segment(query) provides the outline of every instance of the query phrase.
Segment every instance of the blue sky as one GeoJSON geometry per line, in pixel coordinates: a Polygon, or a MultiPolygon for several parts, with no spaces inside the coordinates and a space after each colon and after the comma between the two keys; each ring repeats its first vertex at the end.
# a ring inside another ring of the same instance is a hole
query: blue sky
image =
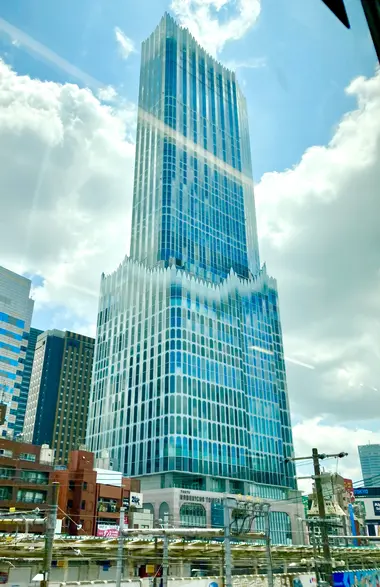
{"type": "MultiPolygon", "coordinates": [[[[371,76],[374,71],[376,59],[361,6],[359,0],[345,0],[352,29],[347,31],[320,0],[262,0],[260,16],[252,27],[241,39],[227,42],[218,56],[222,61],[238,64],[238,74],[248,100],[251,132],[254,175],[256,182],[265,171],[281,171],[296,164],[304,151],[311,145],[325,143],[330,139],[334,126],[345,112],[352,108],[354,100],[344,94],[344,88],[358,75],[371,76]],[[264,65],[260,67],[249,67],[256,60],[264,65]]],[[[162,0],[142,0],[138,3],[102,0],[34,1],[14,0],[1,6],[1,17],[105,85],[113,85],[120,95],[133,102],[137,102],[139,67],[139,46],[155,27],[165,10],[170,10],[170,3],[162,0]],[[119,27],[133,42],[136,48],[127,60],[122,60],[115,41],[115,27],[119,27]]],[[[18,73],[63,83],[69,81],[81,83],[53,65],[45,62],[19,47],[12,46],[8,60],[18,73]]],[[[234,2],[218,12],[221,22],[235,12],[234,2]]]]}
{"type": "MultiPolygon", "coordinates": [[[[313,438],[329,440],[320,450],[356,452],[357,442],[380,441],[379,422],[372,408],[380,388],[380,353],[377,322],[380,311],[378,202],[380,126],[380,74],[375,75],[376,56],[359,0],[345,0],[352,30],[347,30],[320,0],[142,0],[135,2],[115,0],[14,0],[0,4],[0,111],[0,192],[8,196],[0,231],[1,264],[32,277],[36,304],[32,325],[38,328],[64,328],[94,334],[100,273],[113,271],[127,251],[130,229],[134,150],[133,139],[138,87],[141,42],[153,31],[165,11],[169,11],[224,63],[237,69],[238,78],[247,98],[259,229],[261,258],[278,281],[286,355],[294,360],[286,365],[297,449],[304,454],[313,438]],[[114,102],[99,101],[87,92],[80,91],[67,83],[90,88],[99,98],[99,88],[114,88],[114,102]],[[305,368],[296,361],[312,365],[305,368]]],[[[360,478],[356,457],[344,464],[346,475],[360,478]]]]}
{"type": "MultiPolygon", "coordinates": [[[[345,0],[352,30],[346,30],[320,0],[262,0],[259,18],[247,33],[240,39],[227,42],[217,57],[225,63],[237,66],[238,77],[247,97],[250,125],[254,179],[257,183],[265,172],[282,171],[297,164],[305,150],[312,145],[325,144],[330,140],[334,128],[344,113],[353,108],[355,100],[343,92],[352,79],[360,75],[373,76],[376,58],[359,0],[345,0]]],[[[53,3],[49,0],[30,1],[15,0],[2,4],[0,17],[105,86],[113,86],[120,97],[137,104],[141,43],[153,30],[166,10],[171,11],[171,3],[163,0],[142,0],[138,3],[102,0],[57,0],[53,3]],[[114,29],[119,28],[134,44],[135,49],[126,60],[120,55],[114,29]]],[[[0,37],[0,46],[6,62],[19,74],[60,83],[72,82],[86,88],[86,83],[21,44],[9,44],[10,37],[3,33],[0,37]]],[[[47,328],[54,318],[54,310],[45,308],[34,313],[34,322],[38,321],[41,328],[47,328]]],[[[211,11],[222,22],[235,14],[236,8],[232,2],[218,13],[211,11]]]]}

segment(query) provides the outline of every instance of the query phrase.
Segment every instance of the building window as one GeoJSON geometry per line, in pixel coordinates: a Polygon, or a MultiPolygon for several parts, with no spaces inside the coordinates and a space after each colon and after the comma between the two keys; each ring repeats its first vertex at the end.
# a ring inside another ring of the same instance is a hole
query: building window
{"type": "Polygon", "coordinates": [[[26,453],[22,453],[19,455],[19,459],[22,460],[24,460],[32,462],[35,462],[36,460],[36,455],[34,454],[26,453]]]}
{"type": "Polygon", "coordinates": [[[118,511],[117,501],[116,499],[104,498],[100,498],[98,502],[98,511],[101,512],[105,512],[114,513],[118,511]]]}
{"type": "Polygon", "coordinates": [[[271,539],[273,544],[290,545],[292,544],[292,536],[291,521],[289,515],[285,512],[279,512],[274,511],[270,513],[271,539]]]}
{"type": "Polygon", "coordinates": [[[17,501],[23,502],[26,503],[44,503],[46,500],[46,494],[47,493],[43,492],[24,490],[18,490],[17,493],[17,501]]]}
{"type": "Polygon", "coordinates": [[[11,487],[0,487],[0,501],[3,500],[7,500],[11,499],[12,493],[11,487]]]}
{"type": "Polygon", "coordinates": [[[69,499],[67,502],[67,508],[70,509],[73,507],[73,500],[69,499]]]}
{"type": "Polygon", "coordinates": [[[0,449],[0,456],[2,456],[12,458],[13,454],[12,451],[4,449],[0,449]]]}
{"type": "Polygon", "coordinates": [[[86,506],[86,501],[84,500],[82,500],[81,505],[81,509],[84,510],[85,510],[86,506]]]}
{"type": "Polygon", "coordinates": [[[75,483],[74,480],[69,480],[69,489],[70,491],[74,491],[75,487],[75,483]]]}
{"type": "Polygon", "coordinates": [[[21,479],[26,482],[30,483],[39,484],[47,484],[49,480],[49,473],[34,471],[22,470],[21,473],[21,479]]]}
{"type": "Polygon", "coordinates": [[[206,527],[206,512],[205,508],[201,505],[197,504],[184,504],[180,509],[180,522],[181,526],[192,527],[206,527]]]}
{"type": "Polygon", "coordinates": [[[83,483],[83,490],[87,490],[88,484],[85,480],[83,483]]]}
{"type": "Polygon", "coordinates": [[[15,469],[11,468],[2,467],[1,469],[0,467],[0,479],[7,479],[12,478],[15,474],[15,469]]]}
{"type": "Polygon", "coordinates": [[[170,515],[169,504],[168,506],[167,502],[163,502],[160,504],[159,511],[159,518],[165,526],[168,524],[169,520],[169,513],[170,515]]]}

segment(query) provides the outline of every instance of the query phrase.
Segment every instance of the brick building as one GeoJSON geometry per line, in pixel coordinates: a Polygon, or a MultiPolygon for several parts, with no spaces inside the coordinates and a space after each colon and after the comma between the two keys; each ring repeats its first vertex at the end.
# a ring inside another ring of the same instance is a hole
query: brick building
{"type": "MultiPolygon", "coordinates": [[[[21,512],[33,512],[37,507],[42,511],[46,509],[51,497],[51,476],[53,472],[53,452],[46,446],[37,446],[12,440],[0,438],[0,511],[7,512],[14,507],[21,512]]],[[[0,522],[0,532],[11,532],[15,530],[13,525],[0,522]]],[[[41,532],[41,525],[33,525],[29,528],[29,532],[41,532]]]]}
{"type": "Polygon", "coordinates": [[[124,478],[121,473],[110,470],[95,468],[94,454],[84,450],[71,451],[67,470],[54,471],[54,479],[60,483],[59,500],[59,516],[63,518],[62,531],[74,535],[103,535],[101,530],[112,529],[116,531],[119,521],[119,512],[122,505],[128,507],[130,500],[131,493],[140,493],[140,482],[135,479],[124,478]]]}
{"type": "MultiPolygon", "coordinates": [[[[0,511],[7,515],[11,508],[16,508],[17,517],[24,512],[32,512],[38,507],[43,518],[51,499],[51,489],[53,481],[59,482],[58,511],[58,518],[62,520],[62,533],[73,535],[107,535],[107,531],[114,535],[117,531],[119,520],[119,512],[121,505],[128,507],[131,499],[131,493],[139,494],[140,484],[139,480],[123,478],[121,473],[111,470],[96,468],[93,453],[83,450],[78,450],[70,452],[68,466],[54,465],[54,451],[45,445],[41,447],[26,443],[0,438],[0,511]]],[[[14,532],[16,526],[0,522],[0,532],[14,532]]],[[[33,524],[27,530],[32,533],[44,533],[41,524],[33,524]]],[[[23,532],[21,526],[18,531],[23,532]]]]}

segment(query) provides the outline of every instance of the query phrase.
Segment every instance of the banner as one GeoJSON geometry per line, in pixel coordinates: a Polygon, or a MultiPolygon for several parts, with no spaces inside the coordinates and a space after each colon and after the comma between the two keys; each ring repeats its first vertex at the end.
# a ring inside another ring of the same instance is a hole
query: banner
{"type": "Polygon", "coordinates": [[[98,524],[97,529],[97,534],[95,534],[99,537],[108,538],[117,538],[119,535],[119,526],[112,526],[105,524],[98,524]]]}
{"type": "Polygon", "coordinates": [[[354,489],[353,485],[353,481],[350,479],[344,479],[344,486],[345,490],[348,495],[349,500],[352,504],[355,500],[354,489]]]}
{"type": "Polygon", "coordinates": [[[334,587],[380,587],[380,569],[367,569],[365,570],[345,571],[333,573],[333,583],[334,587]]]}

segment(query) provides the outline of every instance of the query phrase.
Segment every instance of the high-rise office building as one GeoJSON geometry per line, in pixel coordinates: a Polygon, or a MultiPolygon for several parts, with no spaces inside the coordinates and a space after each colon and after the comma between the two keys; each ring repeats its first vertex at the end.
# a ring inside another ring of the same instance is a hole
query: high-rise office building
{"type": "Polygon", "coordinates": [[[24,427],[24,440],[37,445],[47,444],[56,451],[56,458],[58,462],[66,462],[69,452],[85,442],[85,438],[93,361],[94,339],[90,337],[67,331],[50,330],[38,335],[30,383],[26,417],[24,427]]]}
{"type": "Polygon", "coordinates": [[[34,302],[30,297],[31,281],[24,277],[0,266],[0,400],[2,416],[0,423],[0,436],[10,436],[15,437],[22,433],[25,410],[25,404],[22,392],[22,379],[26,356],[29,334],[34,302]]]}
{"type": "Polygon", "coordinates": [[[171,487],[248,494],[281,499],[289,488],[295,488],[294,466],[285,464],[285,457],[294,455],[276,283],[259,263],[249,136],[246,103],[234,74],[207,54],[187,31],[181,28],[166,14],[155,31],[143,44],[139,96],[132,227],[131,253],[111,276],[102,274],[93,378],[88,427],[88,444],[98,454],[106,448],[117,468],[129,476],[141,476],[144,490],[171,487]]]}
{"type": "Polygon", "coordinates": [[[32,369],[36,345],[37,337],[44,331],[31,327],[30,330],[26,350],[24,367],[22,375],[22,379],[20,393],[18,408],[16,416],[16,429],[23,430],[26,408],[28,396],[32,369]]]}
{"type": "Polygon", "coordinates": [[[361,467],[364,487],[380,487],[380,444],[369,444],[358,446],[358,449],[361,467]]]}

